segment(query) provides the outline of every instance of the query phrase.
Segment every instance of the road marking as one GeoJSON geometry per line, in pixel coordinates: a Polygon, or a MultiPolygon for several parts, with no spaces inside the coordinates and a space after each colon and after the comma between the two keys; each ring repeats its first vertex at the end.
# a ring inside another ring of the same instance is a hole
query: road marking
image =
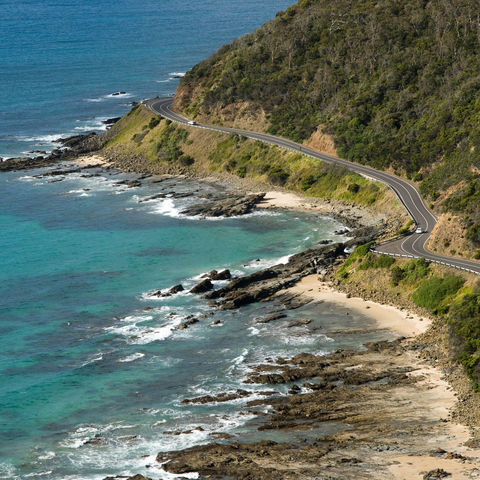
{"type": "MultiPolygon", "coordinates": [[[[466,270],[476,274],[480,274],[480,265],[473,261],[450,258],[454,263],[442,263],[441,259],[448,258],[435,255],[429,252],[425,247],[433,227],[438,220],[426,206],[423,199],[417,189],[408,182],[381,171],[325,154],[317,152],[287,139],[283,139],[269,134],[264,134],[238,129],[197,124],[191,126],[208,130],[232,134],[239,134],[258,141],[297,152],[328,163],[341,165],[361,175],[367,175],[378,181],[387,185],[395,194],[414,221],[418,224],[419,216],[425,221],[428,235],[422,234],[413,239],[411,248],[414,253],[431,261],[460,269],[466,270]],[[416,246],[417,242],[423,239],[423,244],[418,251],[416,246]],[[430,225],[427,216],[433,221],[434,225],[430,225]],[[472,267],[469,271],[463,264],[472,267]],[[406,200],[410,200],[411,205],[408,205],[406,200]]],[[[188,124],[188,119],[170,111],[169,106],[173,103],[173,98],[163,99],[146,100],[144,104],[151,111],[177,123],[188,124]]],[[[405,255],[371,250],[377,253],[395,256],[402,256],[416,259],[416,255],[405,255]]],[[[412,238],[412,234],[403,240],[400,245],[401,250],[408,253],[404,245],[412,238]]],[[[392,242],[384,244],[393,246],[400,240],[392,240],[392,242]]]]}

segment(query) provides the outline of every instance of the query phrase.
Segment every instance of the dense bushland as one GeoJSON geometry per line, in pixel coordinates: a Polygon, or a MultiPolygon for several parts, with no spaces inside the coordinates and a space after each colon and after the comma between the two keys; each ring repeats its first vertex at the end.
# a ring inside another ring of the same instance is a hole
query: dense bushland
{"type": "Polygon", "coordinates": [[[194,67],[182,80],[182,104],[191,114],[206,113],[233,103],[246,101],[266,111],[270,124],[269,131],[299,141],[309,137],[319,125],[334,137],[339,154],[347,159],[381,168],[392,167],[396,171],[422,182],[422,192],[435,201],[447,188],[461,183],[461,188],[443,203],[443,208],[464,214],[468,237],[474,244],[480,244],[480,156],[480,5],[477,0],[391,0],[387,1],[369,0],[302,0],[262,27],[224,47],[211,57],[194,67]]]}

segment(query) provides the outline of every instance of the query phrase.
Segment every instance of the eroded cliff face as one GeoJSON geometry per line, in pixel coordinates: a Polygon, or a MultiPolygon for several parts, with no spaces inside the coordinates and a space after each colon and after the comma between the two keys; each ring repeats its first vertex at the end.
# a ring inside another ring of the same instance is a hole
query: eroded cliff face
{"type": "Polygon", "coordinates": [[[252,102],[246,101],[238,101],[226,104],[217,104],[207,109],[202,106],[202,98],[204,91],[200,85],[194,85],[182,84],[177,88],[174,99],[173,110],[182,111],[193,117],[199,122],[220,124],[225,126],[261,132],[267,132],[270,126],[270,122],[267,114],[262,107],[252,102]]]}

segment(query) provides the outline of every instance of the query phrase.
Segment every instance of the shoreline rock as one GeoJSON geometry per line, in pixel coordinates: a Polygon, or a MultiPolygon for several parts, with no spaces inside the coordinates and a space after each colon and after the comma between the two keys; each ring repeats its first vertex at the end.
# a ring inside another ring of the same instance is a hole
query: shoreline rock
{"type": "Polygon", "coordinates": [[[265,193],[259,193],[257,194],[246,194],[228,195],[226,198],[225,195],[217,195],[212,198],[212,200],[203,204],[190,206],[182,211],[181,214],[188,216],[217,217],[226,217],[239,216],[251,213],[258,203],[259,204],[265,196],[265,193]]]}

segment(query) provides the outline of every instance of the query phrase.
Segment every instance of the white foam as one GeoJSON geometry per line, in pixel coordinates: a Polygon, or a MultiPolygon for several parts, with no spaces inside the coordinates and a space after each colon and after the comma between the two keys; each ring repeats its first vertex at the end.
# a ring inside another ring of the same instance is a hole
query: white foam
{"type": "Polygon", "coordinates": [[[40,476],[50,475],[53,471],[50,470],[50,471],[36,473],[32,473],[24,475],[25,478],[39,477],[40,476]]]}
{"type": "Polygon", "coordinates": [[[17,479],[19,478],[15,473],[15,468],[13,465],[5,463],[0,463],[0,479],[4,479],[9,480],[17,479]]]}
{"type": "Polygon", "coordinates": [[[56,455],[56,453],[52,451],[49,451],[44,454],[45,455],[41,455],[37,458],[40,460],[48,460],[54,458],[56,455]]]}
{"type": "Polygon", "coordinates": [[[179,208],[176,208],[173,200],[169,198],[165,198],[160,200],[153,200],[145,203],[151,204],[151,213],[161,214],[167,216],[175,218],[179,218],[181,216],[179,208]]]}
{"type": "MultiPolygon", "coordinates": [[[[162,434],[157,431],[153,430],[147,439],[144,435],[137,435],[134,442],[121,441],[121,437],[115,435],[114,430],[118,429],[120,425],[93,426],[91,425],[77,428],[62,445],[70,449],[68,459],[72,467],[79,471],[87,471],[92,468],[97,472],[102,471],[103,476],[99,476],[99,480],[113,473],[129,476],[139,473],[149,477],[164,479],[173,479],[180,476],[168,474],[162,468],[163,463],[157,463],[155,453],[147,457],[143,456],[145,452],[173,451],[187,448],[211,441],[210,434],[214,432],[229,432],[255,417],[254,415],[242,415],[238,414],[227,417],[213,414],[204,422],[196,422],[192,416],[184,417],[190,413],[184,410],[172,410],[170,416],[174,423],[170,426],[176,430],[189,430],[177,435],[162,434]],[[101,448],[85,443],[99,433],[107,440],[107,444],[101,448]]],[[[62,480],[85,480],[85,477],[72,476],[62,476],[62,480]]],[[[195,472],[180,474],[181,478],[199,478],[195,472]]],[[[161,420],[157,424],[163,431],[166,427],[165,422],[161,420]]],[[[168,409],[162,412],[162,416],[168,415],[168,409]]],[[[136,430],[131,433],[136,435],[136,430]]],[[[88,476],[90,480],[94,477],[88,476]]]]}
{"type": "Polygon", "coordinates": [[[254,260],[244,265],[244,268],[251,269],[262,269],[270,267],[281,264],[287,264],[290,258],[293,254],[288,255],[272,259],[264,259],[254,260]]]}
{"type": "MultiPolygon", "coordinates": [[[[282,337],[282,342],[287,345],[299,346],[308,345],[312,345],[316,343],[320,340],[324,342],[330,343],[334,341],[333,339],[322,334],[320,335],[313,335],[291,336],[292,335],[282,337]]],[[[318,352],[317,355],[323,355],[328,352],[318,352]]]]}
{"type": "Polygon", "coordinates": [[[83,125],[79,125],[73,128],[75,131],[86,132],[94,130],[101,131],[107,131],[107,125],[103,122],[109,118],[105,117],[98,117],[91,120],[83,121],[77,120],[76,123],[83,123],[83,125]]]}
{"type": "Polygon", "coordinates": [[[181,318],[174,318],[171,322],[158,326],[143,326],[138,324],[152,319],[154,317],[136,317],[127,317],[121,321],[130,323],[124,326],[118,326],[106,327],[105,330],[118,335],[125,336],[128,344],[148,344],[157,341],[161,341],[171,336],[176,326],[181,322],[181,318]]]}
{"type": "Polygon", "coordinates": [[[85,101],[90,102],[98,103],[109,99],[122,98],[124,99],[133,97],[133,94],[127,92],[123,94],[114,95],[113,93],[94,98],[86,98],[85,101]]]}
{"type": "Polygon", "coordinates": [[[153,356],[147,360],[149,364],[150,363],[163,366],[164,367],[170,367],[180,363],[184,360],[181,358],[166,357],[160,356],[153,356]]]}
{"type": "Polygon", "coordinates": [[[67,438],[60,442],[61,446],[72,449],[78,449],[99,434],[104,434],[111,431],[135,428],[137,425],[110,424],[97,426],[93,425],[81,426],[77,427],[74,431],[69,434],[67,438]]]}
{"type": "Polygon", "coordinates": [[[105,95],[104,98],[129,98],[133,97],[133,94],[126,92],[124,93],[120,93],[116,95],[112,93],[112,94],[105,95]]]}
{"type": "Polygon", "coordinates": [[[260,330],[258,328],[251,326],[253,327],[249,327],[248,329],[250,332],[249,336],[258,336],[260,334],[260,330]]]}
{"type": "Polygon", "coordinates": [[[19,177],[18,180],[28,182],[36,181],[37,179],[35,177],[31,176],[21,176],[23,177],[19,177]]]}
{"type": "Polygon", "coordinates": [[[145,356],[145,354],[138,352],[119,360],[119,362],[125,363],[134,361],[145,356]]]}
{"type": "Polygon", "coordinates": [[[102,360],[103,359],[103,355],[100,351],[100,353],[94,354],[83,363],[82,362],[81,367],[87,366],[88,365],[102,360]]]}
{"type": "Polygon", "coordinates": [[[185,76],[186,72],[172,72],[168,75],[171,75],[173,77],[181,77],[185,76]]]}
{"type": "Polygon", "coordinates": [[[60,138],[68,136],[68,134],[62,134],[61,133],[57,134],[44,135],[36,136],[24,136],[20,135],[15,137],[16,140],[26,142],[37,142],[56,143],[60,143],[56,141],[60,138]]]}
{"type": "Polygon", "coordinates": [[[232,362],[234,365],[238,365],[242,364],[245,360],[249,352],[249,350],[245,348],[239,356],[234,358],[232,361],[232,362]]]}

